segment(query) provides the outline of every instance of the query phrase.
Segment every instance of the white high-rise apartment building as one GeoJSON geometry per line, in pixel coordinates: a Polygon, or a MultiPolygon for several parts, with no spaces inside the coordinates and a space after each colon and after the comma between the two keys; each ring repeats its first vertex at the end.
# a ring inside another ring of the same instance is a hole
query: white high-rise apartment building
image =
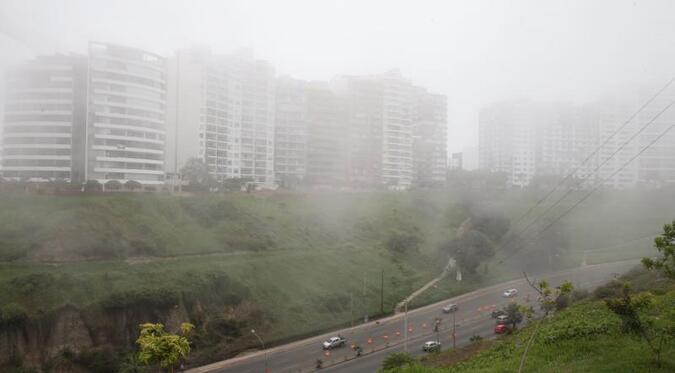
{"type": "Polygon", "coordinates": [[[419,87],[418,91],[413,119],[413,140],[414,182],[418,185],[431,185],[445,183],[448,165],[447,154],[447,97],[443,95],[431,94],[419,87]]]}
{"type": "MultiPolygon", "coordinates": [[[[384,185],[392,189],[407,189],[412,185],[415,177],[414,150],[414,134],[417,129],[420,136],[437,135],[437,141],[446,141],[446,114],[438,114],[445,106],[444,101],[420,110],[421,97],[427,93],[414,86],[397,71],[392,71],[384,74],[361,77],[346,76],[336,79],[333,84],[337,92],[347,97],[349,114],[350,156],[351,181],[353,185],[370,187],[380,185],[384,185]],[[418,113],[430,113],[427,117],[417,118],[418,113]]],[[[442,162],[444,176],[447,153],[440,158],[434,156],[433,166],[436,179],[440,177],[439,167],[442,162]]],[[[426,148],[419,139],[418,150],[426,148]]],[[[440,101],[446,100],[442,95],[440,101]]],[[[440,154],[440,150],[432,154],[440,154]]]]}
{"type": "Polygon", "coordinates": [[[36,58],[8,72],[3,121],[4,132],[2,139],[2,160],[3,176],[8,179],[32,181],[47,181],[51,180],[82,181],[83,177],[86,113],[85,97],[86,87],[86,58],[79,56],[55,55],[36,58]]]}
{"type": "Polygon", "coordinates": [[[307,167],[307,150],[308,128],[307,117],[308,111],[306,82],[284,76],[277,81],[275,129],[275,171],[278,184],[297,182],[305,178],[307,167]]]}
{"type": "MultiPolygon", "coordinates": [[[[640,186],[659,187],[665,184],[675,184],[675,129],[666,132],[670,126],[675,123],[675,107],[671,107],[657,117],[659,113],[675,100],[675,88],[670,87],[660,95],[636,117],[637,126],[643,126],[656,118],[637,138],[634,152],[638,152],[647,147],[653,141],[657,141],[643,152],[635,162],[637,182],[640,186]],[[665,132],[664,136],[657,140],[658,136],[665,132]]],[[[639,95],[640,99],[636,106],[647,101],[658,88],[651,87],[641,89],[639,95]]]]}
{"type": "Polygon", "coordinates": [[[93,42],[89,44],[87,154],[86,180],[97,180],[103,184],[112,180],[123,183],[135,181],[147,186],[156,188],[164,184],[164,155],[166,131],[166,99],[167,91],[166,62],[164,58],[146,51],[110,44],[93,42]]]}
{"type": "Polygon", "coordinates": [[[494,172],[501,172],[507,175],[508,181],[511,185],[521,187],[528,185],[535,173],[535,161],[536,145],[535,138],[537,123],[537,116],[530,109],[532,103],[525,101],[495,104],[481,111],[479,122],[479,168],[494,172]]]}
{"type": "Polygon", "coordinates": [[[620,97],[606,98],[578,108],[567,105],[551,105],[527,102],[496,104],[482,111],[480,125],[480,168],[495,171],[506,172],[512,185],[525,186],[536,176],[553,176],[562,178],[574,171],[574,176],[570,183],[585,188],[597,186],[616,189],[630,188],[635,186],[658,187],[675,181],[675,132],[669,133],[640,154],[655,139],[675,121],[675,110],[668,110],[656,117],[675,97],[675,90],[666,90],[631,120],[626,122],[657,90],[643,87],[620,97]]]}
{"type": "Polygon", "coordinates": [[[275,185],[274,164],[274,139],[275,85],[274,70],[269,63],[256,59],[247,51],[226,55],[215,55],[204,47],[178,51],[169,61],[169,101],[173,106],[169,114],[168,160],[166,169],[168,173],[179,173],[190,159],[195,158],[205,162],[211,175],[217,180],[232,179],[246,179],[263,188],[271,188],[275,185]]]}

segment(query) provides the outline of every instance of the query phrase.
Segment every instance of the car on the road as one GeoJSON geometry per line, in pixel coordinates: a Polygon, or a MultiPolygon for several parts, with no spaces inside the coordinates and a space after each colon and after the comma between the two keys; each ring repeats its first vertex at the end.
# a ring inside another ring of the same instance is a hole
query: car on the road
{"type": "Polygon", "coordinates": [[[445,313],[450,313],[454,312],[458,310],[458,305],[453,303],[451,303],[442,308],[442,311],[445,313]]]}
{"type": "Polygon", "coordinates": [[[506,314],[506,312],[502,310],[495,310],[491,312],[491,317],[496,319],[498,316],[506,314]]]}
{"type": "Polygon", "coordinates": [[[441,347],[441,346],[440,342],[434,341],[428,341],[424,343],[423,347],[423,351],[428,352],[435,352],[440,351],[441,347]]]}
{"type": "Polygon", "coordinates": [[[505,314],[503,314],[496,317],[497,324],[507,324],[509,320],[509,317],[505,314]]]}
{"type": "Polygon", "coordinates": [[[339,347],[343,347],[346,343],[346,339],[339,335],[330,338],[327,340],[323,342],[323,350],[327,350],[339,347]]]}
{"type": "Polygon", "coordinates": [[[508,326],[504,324],[497,324],[494,329],[495,334],[503,334],[508,332],[509,330],[508,326]]]}
{"type": "Polygon", "coordinates": [[[518,290],[514,288],[510,289],[509,289],[505,291],[504,290],[503,296],[506,297],[513,297],[518,294],[518,290]]]}

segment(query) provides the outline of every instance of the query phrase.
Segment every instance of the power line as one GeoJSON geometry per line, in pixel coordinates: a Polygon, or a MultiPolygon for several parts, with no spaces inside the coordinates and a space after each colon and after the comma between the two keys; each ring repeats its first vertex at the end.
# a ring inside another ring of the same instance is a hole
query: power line
{"type": "MultiPolygon", "coordinates": [[[[532,238],[529,243],[534,243],[538,241],[543,233],[568,214],[592,195],[597,190],[602,186],[604,182],[614,177],[637,158],[675,127],[675,122],[662,132],[654,139],[626,162],[618,169],[599,183],[593,188],[581,199],[569,208],[547,225],[532,238]]],[[[519,251],[524,245],[519,248],[500,262],[502,262],[509,259],[519,251]]],[[[675,100],[671,104],[675,104],[675,100]]]]}
{"type": "Polygon", "coordinates": [[[641,112],[675,81],[675,77],[674,77],[669,81],[647,101],[634,113],[615,131],[600,145],[584,159],[581,163],[565,176],[562,180],[558,182],[556,186],[545,195],[544,197],[537,201],[535,205],[529,209],[514,222],[514,225],[517,224],[539,206],[570,178],[587,162],[595,155],[616,135],[620,132],[641,112]]]}
{"type": "MultiPolygon", "coordinates": [[[[580,178],[578,182],[567,190],[563,195],[552,204],[542,213],[533,219],[526,227],[516,234],[515,234],[501,247],[504,248],[523,234],[541,218],[547,214],[568,196],[578,187],[590,177],[594,175],[615,156],[629,144],[648,127],[654,122],[666,111],[675,105],[675,100],[673,100],[660,111],[651,119],[618,148],[607,158],[598,165],[590,174],[583,178],[580,178]]],[[[633,117],[643,109],[645,105],[634,114],[633,117]]],[[[667,84],[670,84],[675,78],[674,78],[667,84]]],[[[656,97],[654,97],[649,101],[651,102],[656,97]]],[[[600,184],[605,181],[604,179],[600,184]]],[[[663,91],[661,90],[659,94],[663,91]]]]}

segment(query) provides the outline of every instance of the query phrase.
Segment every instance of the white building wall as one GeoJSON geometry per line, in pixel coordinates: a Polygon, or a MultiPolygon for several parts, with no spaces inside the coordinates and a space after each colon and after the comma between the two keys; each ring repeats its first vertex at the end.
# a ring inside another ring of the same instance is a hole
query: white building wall
{"type": "Polygon", "coordinates": [[[75,125],[77,121],[83,119],[82,114],[77,113],[76,92],[79,80],[83,78],[80,58],[67,56],[56,55],[39,57],[10,72],[7,81],[7,90],[4,102],[2,154],[3,177],[19,180],[44,181],[59,179],[70,181],[73,175],[75,144],[73,137],[78,132],[75,125]]]}
{"type": "Polygon", "coordinates": [[[164,183],[164,158],[166,127],[166,90],[167,72],[165,59],[149,52],[110,44],[92,42],[89,46],[89,66],[87,146],[87,180],[97,180],[103,184],[114,179],[122,183],[132,180],[148,186],[161,187],[164,183]]]}

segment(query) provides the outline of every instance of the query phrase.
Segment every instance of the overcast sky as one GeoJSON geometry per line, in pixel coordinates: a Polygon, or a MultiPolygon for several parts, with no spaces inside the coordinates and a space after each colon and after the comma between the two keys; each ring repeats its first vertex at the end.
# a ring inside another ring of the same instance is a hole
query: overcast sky
{"type": "Polygon", "coordinates": [[[252,48],[258,57],[272,61],[279,74],[288,74],[298,78],[327,80],[338,74],[371,74],[398,67],[406,77],[434,92],[446,94],[449,100],[449,151],[457,151],[476,145],[478,113],[481,107],[497,100],[516,98],[585,102],[630,84],[651,83],[662,84],[675,74],[675,1],[474,1],[432,1],[270,0],[266,1],[90,0],[0,0],[0,69],[33,55],[63,51],[84,52],[88,40],[117,42],[167,55],[175,49],[197,43],[208,45],[216,52],[226,52],[239,47],[252,48]]]}

